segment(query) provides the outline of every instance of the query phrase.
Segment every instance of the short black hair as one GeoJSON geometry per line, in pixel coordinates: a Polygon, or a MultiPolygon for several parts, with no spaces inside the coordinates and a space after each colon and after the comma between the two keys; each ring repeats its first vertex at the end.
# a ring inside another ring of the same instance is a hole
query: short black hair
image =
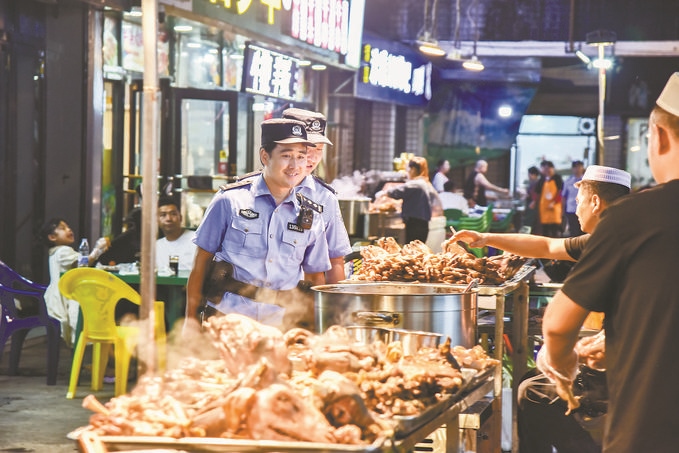
{"type": "Polygon", "coordinates": [[[583,161],[579,160],[576,160],[572,162],[572,168],[576,167],[577,166],[584,166],[584,165],[583,161]]]}
{"type": "Polygon", "coordinates": [[[543,160],[540,164],[541,167],[545,167],[554,168],[554,165],[552,161],[547,160],[543,160]]]}
{"type": "Polygon", "coordinates": [[[49,239],[49,236],[53,234],[61,222],[66,222],[66,220],[62,218],[58,217],[54,217],[47,221],[40,230],[39,236],[41,241],[47,246],[50,247],[54,245],[53,241],[49,239]]]}
{"type": "Polygon", "coordinates": [[[158,198],[158,208],[168,205],[173,205],[177,207],[178,208],[180,208],[180,205],[176,198],[172,196],[166,195],[164,195],[158,198]]]}
{"type": "Polygon", "coordinates": [[[589,180],[581,180],[578,189],[582,190],[583,188],[591,194],[597,194],[606,204],[610,204],[619,198],[630,193],[630,189],[623,185],[615,183],[589,180]]]}
{"type": "Polygon", "coordinates": [[[450,179],[444,183],[443,187],[444,191],[451,191],[453,190],[455,185],[453,181],[453,180],[450,179]]]}
{"type": "Polygon", "coordinates": [[[528,173],[534,175],[539,175],[540,173],[539,169],[537,167],[533,166],[532,166],[528,169],[528,173]]]}

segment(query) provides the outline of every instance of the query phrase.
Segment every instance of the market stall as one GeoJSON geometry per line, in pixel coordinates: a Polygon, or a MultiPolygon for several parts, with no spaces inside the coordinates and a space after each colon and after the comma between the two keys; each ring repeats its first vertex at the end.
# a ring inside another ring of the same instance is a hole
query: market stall
{"type": "Polygon", "coordinates": [[[188,358],[161,376],[144,376],[129,394],[116,397],[103,404],[90,394],[83,402],[83,406],[93,411],[89,425],[71,434],[85,452],[156,450],[199,452],[226,451],[268,451],[352,452],[407,451],[438,428],[447,425],[448,451],[458,452],[458,419],[459,413],[493,390],[493,377],[500,362],[488,357],[480,347],[468,348],[451,345],[450,339],[440,339],[440,344],[409,349],[405,337],[410,331],[391,331],[386,340],[361,342],[345,328],[334,325],[321,335],[300,329],[292,329],[284,334],[275,328],[260,324],[244,316],[233,314],[209,319],[204,326],[220,357],[207,360],[188,358]],[[89,445],[100,445],[99,450],[88,450],[89,445]]]}
{"type": "MultiPolygon", "coordinates": [[[[363,260],[361,267],[351,278],[352,283],[368,284],[362,297],[349,287],[339,288],[332,291],[346,294],[332,299],[333,304],[317,299],[317,321],[319,329],[331,322],[356,322],[356,316],[336,316],[329,319],[323,305],[344,307],[343,313],[355,313],[357,297],[364,306],[390,315],[390,321],[398,325],[412,318],[413,307],[401,306],[407,298],[426,315],[419,322],[431,322],[426,326],[431,330],[454,336],[461,343],[478,342],[476,308],[492,310],[494,320],[488,327],[492,330],[495,341],[494,356],[498,361],[503,359],[504,317],[507,298],[511,297],[513,305],[512,320],[513,325],[512,338],[513,349],[509,352],[514,363],[513,380],[515,387],[526,370],[528,347],[527,333],[529,281],[536,269],[524,258],[508,254],[498,256],[477,258],[468,253],[457,244],[447,241],[443,244],[441,253],[433,253],[425,244],[414,242],[401,248],[392,238],[380,238],[374,245],[363,247],[361,253],[363,260]],[[432,309],[432,301],[446,299],[445,291],[460,291],[474,281],[478,282],[477,301],[470,315],[464,302],[464,294],[453,297],[448,296],[443,309],[432,309]],[[441,294],[433,296],[429,287],[432,283],[444,288],[441,294]],[[385,282],[385,286],[372,293],[370,283],[385,282]],[[468,325],[473,325],[473,333],[469,334],[468,325]],[[397,289],[392,292],[384,292],[390,287],[397,289]]],[[[495,378],[495,410],[501,410],[502,372],[498,369],[495,378]]],[[[500,433],[501,416],[493,420],[497,424],[495,432],[500,433]]]]}

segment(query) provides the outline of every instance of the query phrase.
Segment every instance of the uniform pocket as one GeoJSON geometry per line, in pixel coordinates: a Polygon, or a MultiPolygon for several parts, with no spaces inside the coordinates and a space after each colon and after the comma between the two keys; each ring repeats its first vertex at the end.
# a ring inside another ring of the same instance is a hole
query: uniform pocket
{"type": "Polygon", "coordinates": [[[288,229],[283,232],[281,250],[286,256],[291,256],[296,260],[301,262],[304,257],[304,255],[307,245],[309,234],[307,230],[300,232],[288,229]]]}
{"type": "Polygon", "coordinates": [[[225,249],[236,254],[250,256],[265,256],[267,247],[264,233],[264,227],[260,219],[247,219],[240,217],[234,217],[229,228],[227,230],[225,236],[225,249]]]}

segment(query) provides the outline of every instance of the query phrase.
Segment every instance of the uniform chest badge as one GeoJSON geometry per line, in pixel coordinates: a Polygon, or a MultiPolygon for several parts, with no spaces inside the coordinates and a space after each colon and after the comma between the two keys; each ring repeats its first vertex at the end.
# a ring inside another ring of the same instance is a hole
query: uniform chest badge
{"type": "Polygon", "coordinates": [[[304,231],[304,229],[300,226],[295,223],[291,222],[290,221],[287,225],[288,230],[295,231],[301,233],[305,232],[304,231]]]}
{"type": "Polygon", "coordinates": [[[239,210],[239,215],[247,219],[256,219],[259,217],[259,213],[254,211],[253,210],[248,208],[249,209],[243,209],[239,210]]]}

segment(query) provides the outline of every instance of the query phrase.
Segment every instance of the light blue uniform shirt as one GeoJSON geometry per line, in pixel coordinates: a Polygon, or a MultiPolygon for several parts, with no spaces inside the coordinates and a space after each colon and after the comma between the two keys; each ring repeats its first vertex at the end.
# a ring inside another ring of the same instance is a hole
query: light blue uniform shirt
{"type": "MultiPolygon", "coordinates": [[[[233,264],[234,270],[233,278],[239,281],[274,290],[288,290],[296,287],[304,272],[311,273],[324,272],[330,269],[323,217],[315,212],[311,229],[305,230],[298,227],[297,220],[301,206],[293,192],[278,207],[261,174],[242,186],[221,191],[215,195],[205,213],[194,240],[195,244],[219,259],[233,264]]],[[[215,308],[225,313],[240,313],[271,325],[281,325],[284,310],[280,307],[272,304],[260,303],[232,293],[226,293],[219,304],[215,308]]]]}
{"type": "Polygon", "coordinates": [[[325,187],[310,174],[297,186],[296,190],[323,207],[322,215],[325,226],[325,235],[328,247],[329,257],[334,258],[344,257],[353,251],[349,238],[341,213],[338,201],[335,194],[329,189],[325,187]]]}
{"type": "Polygon", "coordinates": [[[578,193],[578,188],[575,187],[575,184],[580,181],[581,181],[581,177],[570,176],[565,182],[562,191],[562,197],[564,201],[566,213],[575,213],[577,208],[576,198],[578,193]]]}

